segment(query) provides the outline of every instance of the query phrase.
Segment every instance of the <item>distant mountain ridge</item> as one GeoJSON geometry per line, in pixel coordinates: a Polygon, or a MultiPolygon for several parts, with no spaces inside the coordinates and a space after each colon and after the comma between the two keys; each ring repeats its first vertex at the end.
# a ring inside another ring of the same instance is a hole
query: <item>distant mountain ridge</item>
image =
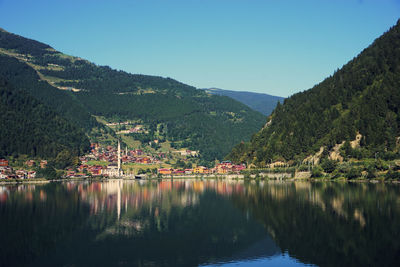
{"type": "Polygon", "coordinates": [[[259,166],[264,166],[275,160],[292,160],[298,162],[319,152],[319,157],[330,157],[333,150],[343,146],[341,155],[346,157],[359,159],[380,157],[389,159],[399,157],[400,145],[400,19],[395,26],[378,38],[367,48],[332,75],[310,89],[293,95],[285,100],[283,104],[279,104],[269,118],[267,124],[257,133],[253,136],[250,143],[242,143],[236,146],[228,156],[231,160],[251,162],[259,166]]]}
{"type": "Polygon", "coordinates": [[[199,150],[202,158],[208,161],[221,158],[238,142],[249,139],[252,134],[265,123],[265,117],[258,112],[254,111],[245,105],[227,97],[210,95],[203,91],[169,78],[146,75],[131,74],[123,71],[114,70],[107,66],[98,66],[86,60],[61,53],[45,44],[10,33],[4,30],[0,30],[0,74],[15,90],[22,91],[37,99],[74,124],[84,129],[86,133],[90,134],[91,130],[99,126],[94,116],[100,116],[110,121],[130,120],[149,124],[155,133],[151,138],[157,138],[160,134],[174,144],[194,150],[199,150]]]}
{"type": "Polygon", "coordinates": [[[270,115],[276,106],[278,102],[283,102],[284,98],[282,97],[270,95],[268,94],[251,92],[247,91],[235,91],[216,88],[203,88],[206,92],[211,94],[227,96],[232,98],[240,102],[261,113],[266,116],[270,115]]]}

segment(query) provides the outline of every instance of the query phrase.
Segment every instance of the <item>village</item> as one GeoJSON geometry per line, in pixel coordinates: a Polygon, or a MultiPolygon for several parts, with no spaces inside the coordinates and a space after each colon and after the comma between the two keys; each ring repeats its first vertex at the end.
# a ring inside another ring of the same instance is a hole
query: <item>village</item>
{"type": "MultiPolygon", "coordinates": [[[[180,176],[198,174],[202,175],[213,174],[221,174],[238,173],[246,168],[245,164],[239,165],[233,165],[230,161],[226,161],[216,164],[216,166],[212,168],[208,168],[204,166],[196,166],[192,168],[158,168],[156,167],[165,165],[166,153],[160,153],[155,156],[149,155],[140,149],[130,150],[126,149],[122,150],[118,147],[108,146],[104,149],[98,144],[94,142],[91,146],[91,153],[80,158],[81,164],[76,172],[72,170],[67,171],[66,177],[74,177],[81,176],[85,174],[89,174],[93,176],[116,177],[122,177],[133,176],[137,174],[145,174],[153,176],[156,175],[160,177],[165,176],[177,175],[180,176]],[[142,172],[136,173],[132,170],[123,166],[131,163],[140,164],[142,172]],[[96,165],[91,165],[90,162],[105,162],[108,164],[96,165]]],[[[180,154],[188,156],[193,155],[193,151],[187,150],[184,152],[180,151],[180,154]]]]}
{"type": "MultiPolygon", "coordinates": [[[[121,150],[119,142],[117,147],[111,146],[102,147],[97,143],[92,143],[89,154],[79,157],[79,166],[67,167],[63,172],[62,178],[78,178],[101,177],[107,178],[152,177],[161,177],[180,176],[226,174],[239,173],[247,167],[244,164],[236,165],[229,161],[218,162],[212,169],[201,165],[192,166],[192,168],[174,168],[170,164],[166,164],[168,158],[165,153],[159,153],[155,155],[150,155],[139,149],[128,150],[128,148],[121,150]],[[138,168],[129,168],[133,166],[138,168]]],[[[12,167],[7,159],[0,159],[0,179],[23,179],[44,178],[42,177],[37,177],[37,170],[44,169],[48,166],[48,160],[34,160],[30,159],[24,162],[23,166],[18,168],[12,167]]],[[[184,151],[179,151],[180,156],[185,156],[189,157],[193,155],[195,151],[186,150],[184,151]]]]}
{"type": "MultiPolygon", "coordinates": [[[[5,159],[0,159],[0,179],[31,179],[36,178],[36,171],[32,170],[32,168],[36,166],[36,161],[32,160],[29,160],[25,162],[27,169],[14,169],[13,167],[9,166],[9,161],[5,159]]],[[[40,168],[45,168],[47,164],[47,160],[40,160],[39,163],[40,168]]]]}

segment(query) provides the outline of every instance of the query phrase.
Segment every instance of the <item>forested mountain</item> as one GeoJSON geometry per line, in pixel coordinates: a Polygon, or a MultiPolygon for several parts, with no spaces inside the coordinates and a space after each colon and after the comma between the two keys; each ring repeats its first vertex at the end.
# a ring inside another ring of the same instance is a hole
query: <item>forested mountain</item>
{"type": "Polygon", "coordinates": [[[294,95],[286,99],[282,105],[278,104],[264,128],[253,136],[250,143],[242,143],[236,146],[228,157],[236,161],[249,161],[263,167],[272,160],[301,160],[319,150],[323,146],[325,155],[334,148],[335,144],[343,144],[348,157],[361,158],[373,157],[377,155],[381,157],[398,157],[399,148],[400,124],[400,20],[396,25],[376,40],[367,48],[331,76],[309,90],[294,95]],[[355,140],[357,133],[361,134],[360,146],[350,147],[348,141],[355,140]]]}
{"type": "Polygon", "coordinates": [[[273,110],[276,106],[278,102],[283,102],[284,98],[282,97],[269,95],[269,94],[258,93],[243,91],[234,91],[215,88],[206,88],[205,91],[211,94],[227,96],[232,98],[267,116],[271,114],[273,110]]]}
{"type": "Polygon", "coordinates": [[[66,152],[70,155],[78,155],[88,150],[89,146],[89,141],[85,134],[78,128],[43,104],[39,101],[23,92],[17,90],[8,84],[4,78],[0,75],[0,157],[19,154],[24,154],[36,157],[53,158],[57,156],[60,152],[66,152]]]}
{"type": "Polygon", "coordinates": [[[211,95],[207,93],[169,78],[144,75],[135,75],[120,71],[114,70],[106,66],[98,66],[83,59],[63,54],[44,44],[12,34],[0,29],[0,72],[14,88],[28,92],[32,96],[53,108],[61,115],[71,120],[88,132],[91,128],[96,127],[97,123],[92,116],[102,116],[108,120],[131,120],[154,125],[163,125],[163,135],[173,142],[179,142],[181,146],[200,151],[200,155],[207,160],[220,159],[230,151],[234,144],[250,138],[251,134],[261,127],[265,120],[263,115],[228,97],[211,95]]]}
{"type": "Polygon", "coordinates": [[[88,130],[97,125],[96,121],[87,110],[76,98],[71,92],[64,90],[60,90],[52,86],[46,81],[41,80],[37,72],[32,67],[25,63],[21,62],[17,59],[6,55],[2,55],[0,51],[0,75],[10,84],[15,88],[28,93],[33,97],[44,103],[66,118],[69,119],[79,126],[88,130]]]}

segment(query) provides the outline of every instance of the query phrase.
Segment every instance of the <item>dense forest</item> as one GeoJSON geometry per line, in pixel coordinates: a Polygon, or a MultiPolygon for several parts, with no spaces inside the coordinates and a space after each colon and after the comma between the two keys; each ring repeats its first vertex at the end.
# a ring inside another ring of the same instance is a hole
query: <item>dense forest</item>
{"type": "Polygon", "coordinates": [[[17,89],[24,91],[48,106],[66,118],[72,121],[77,125],[88,130],[98,125],[95,119],[91,116],[83,105],[77,101],[75,96],[71,92],[60,90],[50,85],[48,82],[40,80],[39,76],[34,69],[25,63],[19,61],[12,57],[0,54],[0,75],[17,89]]]}
{"type": "Polygon", "coordinates": [[[358,158],[371,158],[377,154],[381,157],[392,158],[398,157],[398,139],[400,133],[400,22],[376,40],[356,57],[331,76],[309,90],[294,95],[286,99],[282,105],[278,104],[264,128],[253,136],[250,143],[239,143],[227,157],[235,161],[243,161],[252,162],[260,166],[264,166],[268,163],[275,160],[301,160],[324,147],[326,152],[332,150],[335,145],[347,140],[347,156],[358,158]],[[350,148],[348,142],[355,139],[358,133],[362,135],[359,148],[350,148]]]}
{"type": "Polygon", "coordinates": [[[23,92],[19,91],[14,88],[0,75],[0,157],[22,154],[29,155],[35,157],[50,158],[54,158],[61,153],[72,155],[79,155],[88,150],[89,146],[89,140],[81,130],[37,100],[23,92]]]}
{"type": "Polygon", "coordinates": [[[91,115],[102,116],[108,121],[131,120],[140,121],[147,124],[159,123],[165,125],[164,134],[171,142],[178,142],[193,150],[199,150],[202,158],[208,161],[216,159],[222,159],[237,142],[249,140],[250,136],[265,123],[265,117],[260,113],[239,102],[227,97],[210,95],[203,91],[169,78],[144,75],[136,75],[121,71],[114,70],[107,66],[98,66],[83,59],[62,54],[48,46],[1,30],[0,35],[0,72],[14,87],[27,92],[82,128],[88,133],[93,127],[101,127],[91,115]]]}

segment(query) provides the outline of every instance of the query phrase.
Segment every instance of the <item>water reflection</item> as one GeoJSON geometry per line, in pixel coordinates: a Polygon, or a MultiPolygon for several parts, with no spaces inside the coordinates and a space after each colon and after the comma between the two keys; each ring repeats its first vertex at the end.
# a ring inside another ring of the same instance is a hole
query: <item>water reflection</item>
{"type": "Polygon", "coordinates": [[[0,266],[57,266],[61,265],[88,266],[134,265],[189,266],[221,264],[237,264],[253,266],[257,264],[288,265],[292,266],[313,264],[322,266],[385,265],[395,265],[400,259],[400,235],[399,230],[400,198],[399,187],[395,185],[374,184],[320,183],[297,182],[293,183],[275,182],[246,183],[242,181],[194,180],[130,181],[112,180],[105,182],[73,182],[36,185],[0,186],[0,239],[5,246],[0,246],[0,266]]]}
{"type": "Polygon", "coordinates": [[[400,194],[398,185],[375,184],[319,183],[295,182],[297,183],[275,183],[271,185],[250,186],[244,196],[235,196],[233,202],[244,211],[250,209],[251,216],[263,224],[280,248],[288,251],[289,255],[304,262],[324,266],[397,266],[400,259],[400,194]]]}

